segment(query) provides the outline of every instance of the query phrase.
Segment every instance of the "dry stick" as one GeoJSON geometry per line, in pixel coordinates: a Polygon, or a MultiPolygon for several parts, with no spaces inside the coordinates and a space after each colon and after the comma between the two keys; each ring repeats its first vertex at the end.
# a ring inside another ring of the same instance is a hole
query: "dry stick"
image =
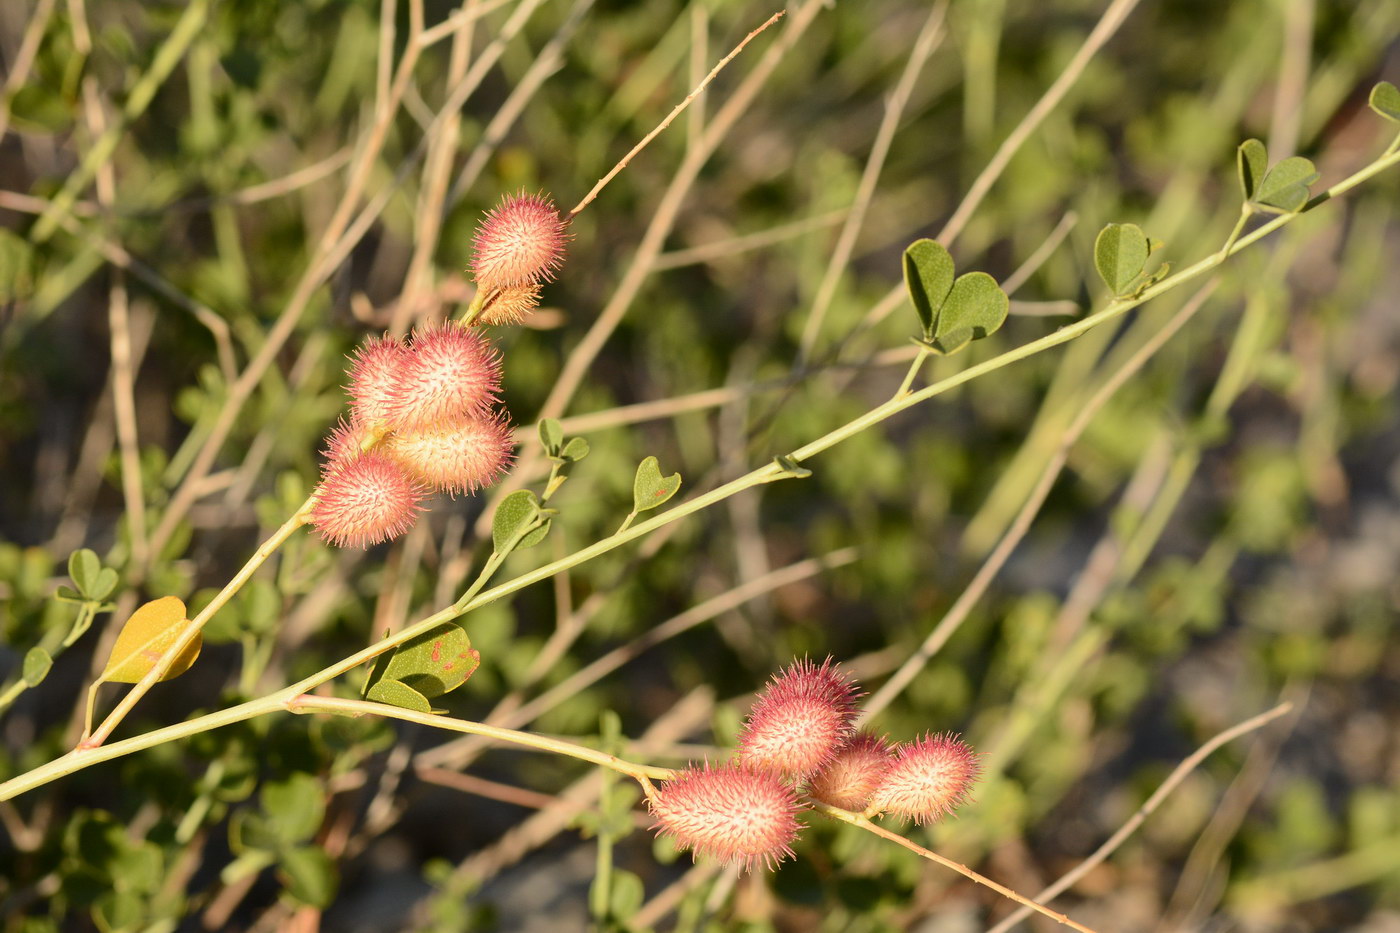
{"type": "Polygon", "coordinates": [[[786,14],[785,9],[774,14],[760,26],[752,31],[727,55],[716,64],[699,84],[652,130],[645,136],[604,176],[599,179],[583,199],[569,211],[570,215],[576,215],[595,199],[604,187],[629,164],[632,159],[663,131],[702,93],[725,66],[742,51],[747,44],[786,14]]]}
{"type": "Polygon", "coordinates": [[[648,900],[630,919],[635,929],[649,929],[654,926],[664,917],[679,907],[689,893],[709,881],[722,870],[722,866],[709,862],[694,864],[681,877],[648,900]]]}
{"type": "Polygon", "coordinates": [[[1015,294],[1050,257],[1077,223],[1078,217],[1076,211],[1068,210],[1040,246],[1009,276],[1000,283],[1001,287],[1009,296],[1015,294]]]}
{"type": "Polygon", "coordinates": [[[775,244],[826,228],[842,221],[850,211],[849,206],[807,218],[790,222],[752,233],[732,237],[660,254],[652,264],[653,271],[663,271],[694,264],[705,263],[775,244]]]}
{"type": "Polygon", "coordinates": [[[1071,449],[1096,415],[1124,383],[1136,373],[1204,304],[1217,285],[1216,279],[1204,286],[1158,331],[1099,388],[1064,432],[1054,454],[1047,463],[1034,489],[1011,525],[957,600],[915,653],[875,692],[862,711],[859,721],[862,725],[882,711],[901,693],[960,627],[1026,534],[1064,467],[1071,449]]]}
{"type": "Polygon", "coordinates": [[[946,246],[956,239],[997,180],[1021,147],[1077,81],[1095,54],[1113,36],[1140,0],[1113,0],[1076,54],[1056,80],[1032,109],[1012,131],[974,181],[967,194],[935,238],[946,246]]]}
{"type": "Polygon", "coordinates": [[[841,279],[847,268],[901,118],[924,66],[945,37],[944,23],[947,1],[942,0],[933,6],[915,41],[901,76],[886,102],[885,109],[847,216],[819,285],[801,335],[794,369],[803,369],[812,352],[841,279]]]}
{"type": "MultiPolygon", "coordinates": [[[[371,175],[377,156],[386,138],[396,106],[380,114],[370,130],[351,170],[345,191],[290,299],[268,333],[262,345],[237,380],[230,385],[227,399],[183,480],[177,488],[153,535],[151,545],[153,552],[159,553],[197,496],[199,484],[209,472],[239,413],[291,335],[321,282],[322,259],[340,238],[371,175]]],[[[413,31],[400,64],[389,96],[395,104],[402,99],[421,48],[412,40],[417,34],[413,31]]],[[[410,2],[410,20],[416,30],[421,30],[421,0],[410,2]]]]}
{"type": "MultiPolygon", "coordinates": [[[[390,335],[401,336],[407,328],[409,320],[418,311],[421,295],[432,289],[432,258],[440,239],[444,203],[461,121],[461,111],[455,111],[446,115],[441,132],[430,142],[422,171],[423,181],[415,212],[417,220],[414,230],[414,251],[404,278],[404,285],[389,327],[390,335]]],[[[454,33],[450,51],[446,81],[449,87],[459,82],[465,75],[470,57],[473,19],[466,19],[454,33]]],[[[477,0],[468,0],[474,7],[477,0]]]]}
{"type": "MultiPolygon", "coordinates": [[[[1258,729],[1289,712],[1293,707],[1291,702],[1283,702],[1271,709],[1236,725],[1218,734],[1181,762],[1158,788],[1119,829],[1092,854],[1072,870],[1034,896],[1036,901],[1050,901],[1077,882],[1116,851],[1162,803],[1191,772],[1216,750],[1235,739],[1258,729]]],[[[992,928],[988,933],[1004,933],[1029,916],[1033,909],[1023,906],[992,928]]]]}
{"type": "Polygon", "coordinates": [[[976,883],[989,888],[1007,898],[1020,904],[1029,912],[1034,911],[1083,933],[1096,933],[1092,929],[1076,922],[1001,885],[963,865],[925,848],[900,835],[872,822],[864,816],[814,801],[813,808],[825,815],[865,830],[895,843],[924,858],[951,869],[976,883]]]}
{"type": "Polygon", "coordinates": [[[541,49],[482,132],[481,138],[465,162],[453,183],[446,203],[456,203],[470,187],[485,168],[499,145],[517,121],[527,105],[543,85],[563,64],[565,47],[585,15],[593,7],[594,0],[575,0],[563,23],[541,49]]]}
{"type": "Polygon", "coordinates": [[[1298,141],[1309,72],[1316,0],[1286,0],[1282,5],[1282,53],[1279,59],[1279,70],[1271,117],[1267,148],[1271,159],[1280,159],[1295,154],[1298,141]]]}
{"type": "MultiPolygon", "coordinates": [[[[140,453],[134,394],[135,371],[132,363],[129,297],[123,272],[114,270],[109,290],[109,336],[114,416],[120,456],[120,473],[122,494],[130,531],[132,560],[138,564],[145,563],[148,553],[147,516],[141,478],[140,453]]],[[[95,139],[105,132],[105,119],[95,80],[88,77],[83,83],[84,116],[95,139]]],[[[110,212],[115,201],[116,187],[112,164],[109,160],[99,167],[95,178],[98,203],[105,212],[110,212]]]]}
{"type": "Polygon", "coordinates": [[[54,0],[39,0],[25,30],[18,50],[3,84],[0,88],[0,138],[4,137],[7,130],[13,100],[16,92],[26,82],[54,9],[54,0]]]}
{"type": "Polygon", "coordinates": [[[423,31],[418,37],[417,43],[425,48],[440,41],[464,26],[516,0],[489,0],[479,3],[472,0],[470,7],[459,10],[451,14],[442,22],[423,31]]]}

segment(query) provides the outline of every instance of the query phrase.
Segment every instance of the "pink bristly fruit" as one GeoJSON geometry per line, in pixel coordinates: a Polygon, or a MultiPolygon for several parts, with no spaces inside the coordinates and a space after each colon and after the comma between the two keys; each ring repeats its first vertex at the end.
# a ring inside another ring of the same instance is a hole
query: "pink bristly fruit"
{"type": "Polygon", "coordinates": [[[851,735],[856,712],[855,700],[859,694],[853,681],[828,659],[820,667],[804,659],[776,675],[768,687],[759,694],[739,737],[737,754],[740,760],[751,767],[770,770],[800,780],[826,765],[851,735]]]}
{"type": "Polygon", "coordinates": [[[480,334],[455,325],[423,329],[413,336],[400,369],[386,421],[394,431],[407,432],[449,420],[486,417],[496,400],[501,381],[501,364],[497,354],[480,334]]]}
{"type": "Polygon", "coordinates": [[[384,423],[389,419],[397,397],[400,374],[408,352],[403,342],[387,337],[370,338],[354,355],[348,372],[349,380],[348,389],[354,421],[362,425],[374,425],[384,423]]]}
{"type": "Polygon", "coordinates": [[[416,519],[424,491],[398,464],[379,451],[371,451],[330,467],[315,494],[316,500],[311,513],[311,522],[325,540],[339,547],[367,547],[395,537],[407,531],[416,519]]]}
{"type": "Polygon", "coordinates": [[[528,195],[523,193],[504,197],[501,204],[487,214],[475,234],[472,269],[475,280],[482,288],[501,288],[538,284],[550,280],[562,264],[567,225],[549,198],[541,195],[528,195]]]}
{"type": "Polygon", "coordinates": [[[450,493],[471,492],[494,481],[509,465],[513,447],[513,436],[509,425],[500,417],[462,418],[440,422],[417,430],[390,435],[384,443],[385,452],[397,462],[416,480],[434,489],[450,493]]]}
{"type": "Polygon", "coordinates": [[[326,447],[323,451],[328,469],[346,463],[360,455],[371,435],[370,429],[361,422],[341,418],[326,439],[326,447]]]}
{"type": "Polygon", "coordinates": [[[981,772],[977,757],[970,747],[951,734],[938,734],[898,746],[895,751],[895,758],[872,796],[872,808],[923,823],[940,819],[968,800],[970,790],[981,772]]]}
{"type": "Polygon", "coordinates": [[[701,768],[691,767],[672,780],[661,783],[649,804],[658,832],[672,835],[681,848],[748,870],[756,866],[772,868],[784,858],[793,856],[791,845],[800,830],[797,815],[801,807],[793,789],[774,773],[758,771],[733,763],[713,768],[707,763],[701,768]]]}
{"type": "Polygon", "coordinates": [[[838,750],[834,758],[810,780],[808,790],[809,795],[824,803],[855,812],[862,812],[869,806],[872,795],[885,776],[891,764],[891,750],[884,738],[870,733],[861,732],[854,736],[848,743],[838,750]]]}

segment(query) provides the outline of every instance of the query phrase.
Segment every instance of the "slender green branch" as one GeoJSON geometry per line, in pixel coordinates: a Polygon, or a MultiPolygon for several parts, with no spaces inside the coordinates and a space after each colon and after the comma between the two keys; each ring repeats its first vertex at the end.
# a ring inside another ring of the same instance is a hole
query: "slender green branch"
{"type": "Polygon", "coordinates": [[[496,727],[477,722],[410,710],[377,702],[302,694],[287,699],[283,706],[293,713],[324,712],[355,716],[374,715],[397,719],[446,730],[478,735],[504,742],[573,758],[601,766],[640,781],[644,779],[669,780],[676,774],[673,770],[634,763],[595,749],[561,740],[526,732],[496,727]]]}
{"type": "Polygon", "coordinates": [[[909,392],[913,383],[930,352],[929,348],[921,343],[917,354],[893,398],[895,400],[905,397],[909,392]]]}
{"type": "Polygon", "coordinates": [[[1240,216],[1217,256],[1217,261],[1222,262],[1230,255],[1231,251],[1253,213],[1250,203],[1246,202],[1241,207],[1240,216]]]}

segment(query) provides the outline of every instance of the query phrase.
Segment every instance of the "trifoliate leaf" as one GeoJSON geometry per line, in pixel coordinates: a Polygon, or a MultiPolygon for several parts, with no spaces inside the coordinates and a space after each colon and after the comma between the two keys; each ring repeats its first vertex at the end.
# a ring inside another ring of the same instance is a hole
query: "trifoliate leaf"
{"type": "Polygon", "coordinates": [[[1149,245],[1147,237],[1139,227],[1133,224],[1110,223],[1103,228],[1096,239],[1094,250],[1094,258],[1096,269],[1113,294],[1119,296],[1127,293],[1133,283],[1141,273],[1149,254],[1149,245]]]}
{"type": "Polygon", "coordinates": [[[634,511],[639,513],[660,506],[672,497],[679,490],[682,480],[679,472],[663,478],[660,471],[658,458],[650,455],[639,464],[634,479],[634,511]]]}
{"type": "MultiPolygon", "coordinates": [[[[97,682],[137,683],[155,666],[167,648],[177,640],[192,623],[186,617],[186,606],[177,597],[166,596],[142,605],[126,621],[117,637],[110,656],[97,682]]],[[[202,637],[196,634],[161,679],[168,680],[186,671],[199,655],[202,637]]]]}
{"type": "Polygon", "coordinates": [[[924,238],[916,241],[906,248],[903,257],[903,268],[906,287],[922,325],[926,338],[931,339],[934,335],[938,314],[953,287],[955,267],[952,257],[943,245],[931,239],[924,238]]]}

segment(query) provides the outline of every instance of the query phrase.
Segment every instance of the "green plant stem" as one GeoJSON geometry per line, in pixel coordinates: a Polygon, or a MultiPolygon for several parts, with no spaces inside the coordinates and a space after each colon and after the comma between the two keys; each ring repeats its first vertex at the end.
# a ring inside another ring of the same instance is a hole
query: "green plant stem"
{"type": "MultiPolygon", "coordinates": [[[[296,531],[309,522],[311,509],[315,501],[314,495],[307,498],[286,522],[264,541],[236,575],[225,585],[164,652],[156,663],[138,683],[133,686],[98,728],[79,743],[78,749],[100,746],[150,688],[164,677],[176,659],[193,640],[210,618],[233,597],[272,554],[296,531]]],[[[89,722],[94,698],[89,696],[89,722]]],[[[89,690],[94,691],[103,681],[97,681],[89,690]]]]}
{"type": "Polygon", "coordinates": [[[900,387],[893,397],[894,400],[901,399],[908,394],[914,381],[928,356],[930,352],[928,348],[921,343],[917,354],[903,380],[900,387]]]}
{"type": "Polygon", "coordinates": [[[964,865],[916,844],[910,840],[879,825],[862,815],[813,801],[813,808],[824,815],[857,827],[892,842],[922,857],[952,870],[975,882],[984,886],[1021,905],[1082,933],[1095,933],[1092,929],[1081,924],[983,876],[964,865]]]}
{"type": "Polygon", "coordinates": [[[473,721],[411,710],[371,701],[301,694],[288,698],[281,706],[294,713],[322,712],[353,716],[374,715],[398,719],[445,730],[478,735],[544,752],[562,755],[601,766],[636,780],[669,780],[676,774],[673,770],[634,763],[595,749],[561,740],[526,732],[496,727],[473,721]]]}
{"type": "Polygon", "coordinates": [[[1218,254],[1218,261],[1223,262],[1231,253],[1233,247],[1243,231],[1249,219],[1253,215],[1253,210],[1247,201],[1241,207],[1240,215],[1235,225],[1218,254]]]}
{"type": "MultiPolygon", "coordinates": [[[[112,744],[77,749],[57,759],[0,784],[0,800],[4,800],[100,762],[285,708],[284,703],[449,620],[576,566],[743,491],[786,475],[777,462],[769,462],[753,471],[594,544],[450,606],[290,686],[265,697],[112,744]]],[[[1220,264],[1215,254],[1164,279],[1132,300],[1112,300],[1106,307],[1080,321],[904,396],[887,402],[793,452],[789,457],[799,463],[905,410],[985,374],[1068,341],[1175,287],[1200,276],[1220,264]]],[[[1400,163],[1400,151],[1382,157],[1308,201],[1298,213],[1280,215],[1236,241],[1229,254],[1244,250],[1294,219],[1400,163]]]]}

